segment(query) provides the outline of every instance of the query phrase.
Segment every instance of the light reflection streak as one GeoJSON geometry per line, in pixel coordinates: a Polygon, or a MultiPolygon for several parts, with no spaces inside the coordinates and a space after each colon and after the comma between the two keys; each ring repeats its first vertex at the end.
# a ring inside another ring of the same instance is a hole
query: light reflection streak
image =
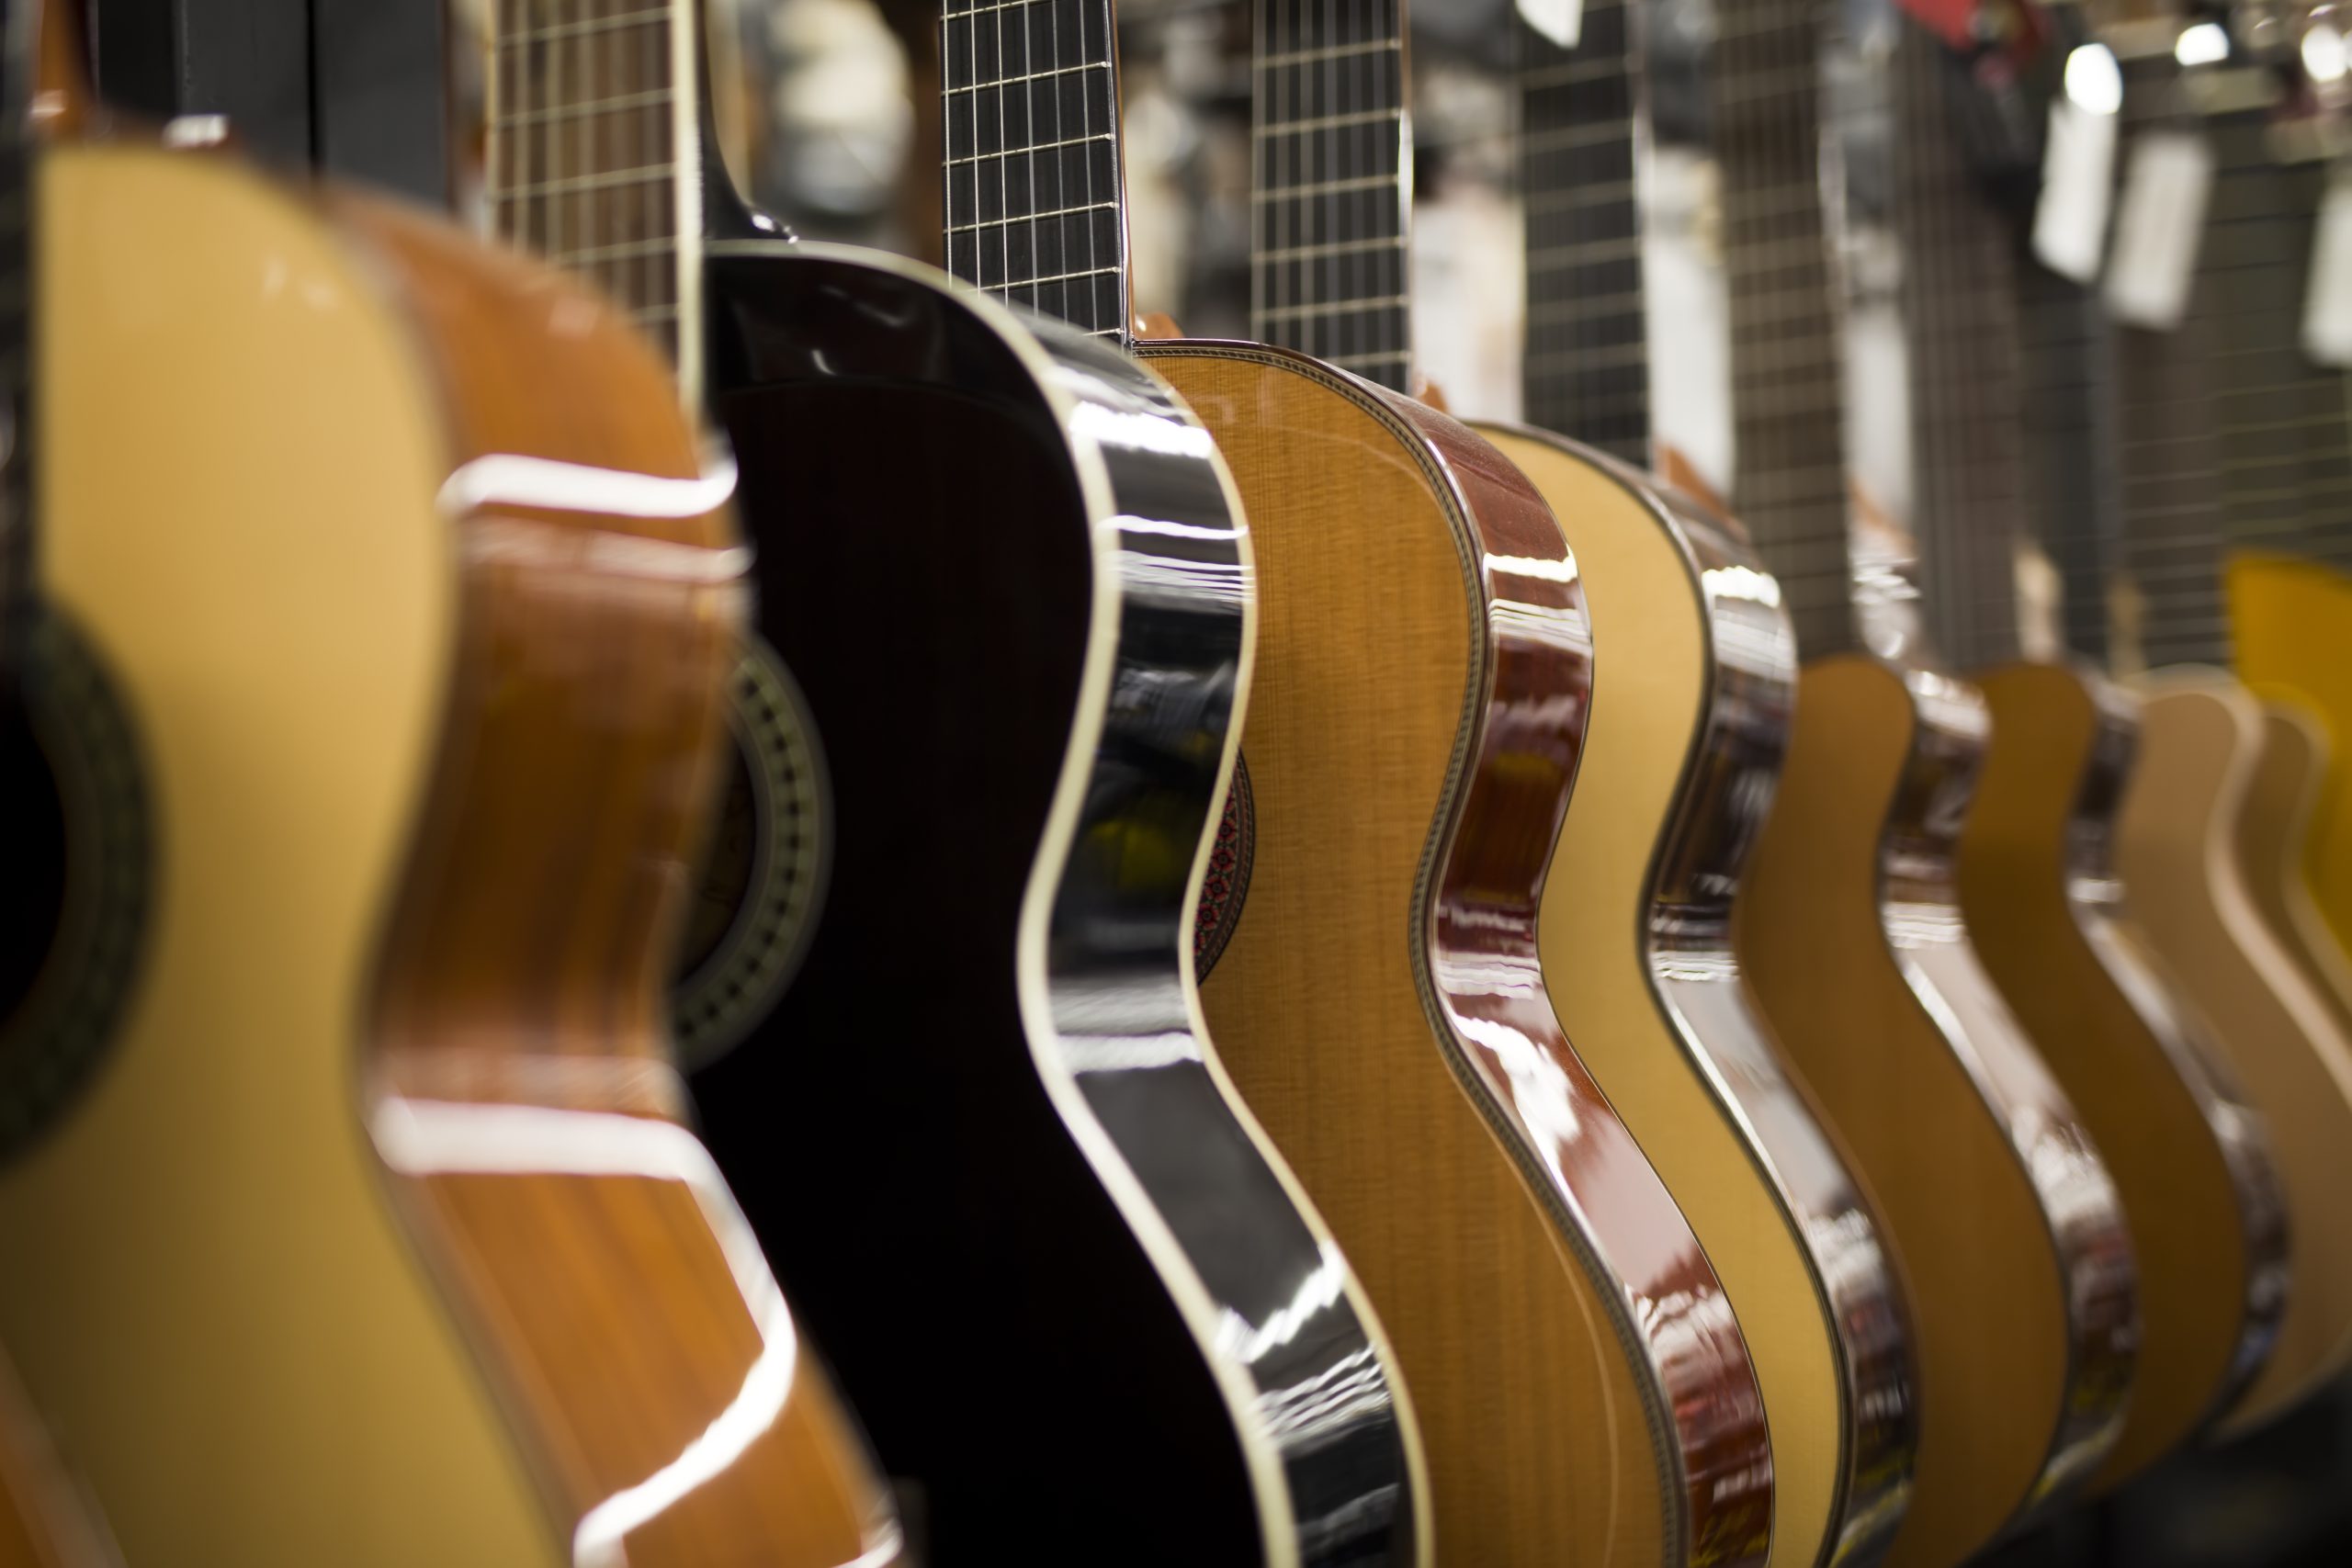
{"type": "Polygon", "coordinates": [[[1199,1043],[1188,1032],[1173,1031],[1147,1035],[1059,1034],[1059,1054],[1065,1066],[1074,1074],[1145,1071],[1202,1062],[1203,1055],[1199,1043]]]}
{"type": "MultiPolygon", "coordinates": [[[[573,1532],[573,1561],[582,1568],[624,1568],[626,1537],[733,1465],[775,1423],[788,1403],[797,1368],[797,1332],[786,1302],[743,1216],[706,1146],[688,1130],[670,1122],[616,1114],[522,1105],[478,1105],[389,1097],[378,1103],[369,1120],[372,1138],[386,1165],[403,1175],[553,1175],[675,1181],[684,1186],[702,1212],[763,1342],[736,1396],[673,1460],[634,1485],[621,1489],[583,1513],[573,1532]]],[[[857,1562],[880,1563],[896,1554],[876,1548],[857,1562]]]]}
{"type": "Polygon", "coordinates": [[[1272,1350],[1291,1343],[1312,1317],[1331,1308],[1342,1296],[1347,1267],[1328,1239],[1318,1246],[1319,1262],[1305,1276],[1292,1300],[1271,1313],[1263,1323],[1254,1327],[1230,1306],[1224,1308],[1216,1335],[1218,1348],[1252,1366],[1272,1350]]]}
{"type": "MultiPolygon", "coordinates": [[[[1187,458],[1215,459],[1217,452],[1206,429],[1159,412],[1131,412],[1105,406],[1099,400],[1080,400],[1068,422],[1073,432],[1100,445],[1127,447],[1187,458]]],[[[1117,400],[1130,400],[1122,395],[1117,400]]]]}
{"type": "Polygon", "coordinates": [[[555,511],[681,520],[705,515],[726,504],[733,495],[738,473],[732,457],[721,452],[708,457],[705,473],[690,479],[668,478],[515,454],[486,454],[464,463],[444,481],[438,499],[444,511],[457,516],[497,503],[555,511]]]}

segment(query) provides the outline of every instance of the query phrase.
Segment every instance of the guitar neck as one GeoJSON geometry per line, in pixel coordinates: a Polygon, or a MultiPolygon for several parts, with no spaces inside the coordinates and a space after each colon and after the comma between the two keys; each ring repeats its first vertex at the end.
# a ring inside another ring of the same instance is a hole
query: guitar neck
{"type": "Polygon", "coordinates": [[[488,190],[494,233],[590,280],[614,299],[674,358],[688,400],[697,399],[701,382],[700,333],[684,329],[698,315],[702,126],[695,0],[495,0],[492,69],[489,76],[488,190]]]}
{"type": "Polygon", "coordinates": [[[1005,301],[1055,316],[1087,333],[1125,343],[1129,333],[1130,303],[1112,0],[944,0],[940,53],[943,100],[944,255],[950,274],[1005,301]]]}
{"type": "Polygon", "coordinates": [[[1931,643],[1963,669],[2014,657],[2018,646],[2015,559],[2030,495],[2019,409],[2026,387],[2020,357],[2013,224],[1990,197],[1960,141],[1953,96],[1968,87],[1943,41],[1905,17],[1900,20],[1893,63],[1894,226],[1901,257],[1899,311],[1906,347],[1913,464],[1912,525],[1925,565],[1922,604],[1931,643]]]}
{"type": "Polygon", "coordinates": [[[1356,0],[1336,6],[1315,0],[1256,0],[1253,22],[1253,147],[1251,332],[1261,341],[1302,350],[1396,389],[1408,389],[1411,367],[1408,231],[1410,154],[1405,96],[1406,54],[1402,0],[1356,0]]]}
{"type": "Polygon", "coordinates": [[[1736,453],[1729,501],[1778,579],[1802,648],[1809,658],[1853,647],[1842,339],[1824,206],[1820,107],[1825,0],[1726,0],[1718,9],[1710,85],[1720,175],[1724,258],[1729,290],[1731,388],[1736,453]]]}
{"type": "Polygon", "coordinates": [[[1584,7],[1577,46],[1566,50],[1521,20],[1515,22],[1520,59],[1520,156],[1525,214],[1527,329],[1522,363],[1522,402],[1531,423],[1586,441],[1641,467],[1653,462],[1652,409],[1636,150],[1640,67],[1637,13],[1632,0],[1602,0],[1584,7]]]}

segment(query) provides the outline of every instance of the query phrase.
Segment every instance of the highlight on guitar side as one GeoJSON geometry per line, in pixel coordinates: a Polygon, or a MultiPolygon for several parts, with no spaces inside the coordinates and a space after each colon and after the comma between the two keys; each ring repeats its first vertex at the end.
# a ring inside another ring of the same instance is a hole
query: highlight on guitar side
{"type": "Polygon", "coordinates": [[[0,1561],[40,1568],[2292,1568],[2352,1553],[2352,26],[2324,0],[11,0],[0,5],[0,1561]]]}

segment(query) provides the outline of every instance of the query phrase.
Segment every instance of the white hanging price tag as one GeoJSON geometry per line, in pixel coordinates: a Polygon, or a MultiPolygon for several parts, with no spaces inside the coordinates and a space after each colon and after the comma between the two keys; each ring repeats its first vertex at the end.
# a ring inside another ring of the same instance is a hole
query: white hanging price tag
{"type": "Polygon", "coordinates": [[[2098,276],[2111,201],[2117,129],[2116,115],[2087,110],[2064,96],[2052,102],[2041,188],[2031,236],[2033,253],[2052,270],[2079,283],[2092,284],[2098,276]]]}
{"type": "Polygon", "coordinates": [[[2306,353],[2317,363],[2335,367],[2352,367],[2352,175],[2339,170],[2329,181],[2318,215],[2301,338],[2306,353]]]}
{"type": "Polygon", "coordinates": [[[2202,136],[2186,131],[2149,130],[2136,141],[2127,167],[2106,278],[2105,298],[2114,318],[2128,324],[2163,331],[2177,329],[2187,310],[2214,170],[2212,152],[2202,136]]]}
{"type": "Polygon", "coordinates": [[[1516,0],[1518,12],[1536,31],[1562,49],[1574,49],[1580,38],[1582,0],[1516,0]]]}

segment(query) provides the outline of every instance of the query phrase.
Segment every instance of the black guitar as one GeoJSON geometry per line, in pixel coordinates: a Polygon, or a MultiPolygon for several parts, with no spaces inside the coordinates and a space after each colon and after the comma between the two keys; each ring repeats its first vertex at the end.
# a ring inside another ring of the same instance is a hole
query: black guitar
{"type": "Polygon", "coordinates": [[[980,290],[877,254],[794,243],[739,202],[708,143],[694,0],[503,1],[493,106],[492,197],[502,231],[597,276],[674,351],[685,393],[727,431],[740,463],[739,512],[758,552],[759,635],[738,676],[738,765],[687,949],[677,1007],[707,1138],[902,1494],[914,1535],[936,1562],[1244,1563],[1407,1562],[1416,1540],[1404,1416],[1344,1262],[1234,1101],[1204,1035],[1188,971],[1185,916],[1232,762],[1251,595],[1240,516],[1213,444],[1159,380],[1118,351],[1127,309],[1115,131],[1102,0],[954,1],[944,23],[954,174],[986,167],[981,207],[951,209],[948,238],[980,290]],[[1049,109],[1087,127],[1049,150],[1028,139],[1049,109]],[[1068,326],[1007,306],[1052,307],[1068,326]]]}

